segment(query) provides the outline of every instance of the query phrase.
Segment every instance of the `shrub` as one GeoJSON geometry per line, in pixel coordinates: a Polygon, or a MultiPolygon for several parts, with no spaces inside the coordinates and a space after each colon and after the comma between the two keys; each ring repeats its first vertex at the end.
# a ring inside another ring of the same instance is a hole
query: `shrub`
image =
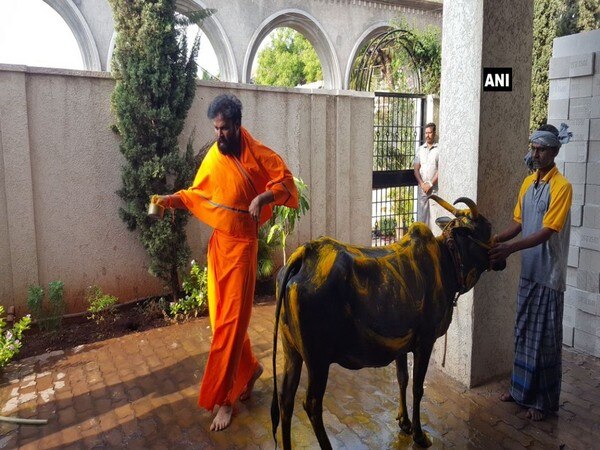
{"type": "Polygon", "coordinates": [[[43,305],[44,291],[41,286],[33,285],[28,286],[28,293],[27,304],[31,312],[33,319],[38,323],[45,318],[44,314],[43,305]]]}
{"type": "Polygon", "coordinates": [[[116,306],[118,299],[114,296],[104,294],[100,288],[96,286],[90,286],[88,290],[86,297],[89,306],[87,310],[89,314],[87,319],[95,321],[97,325],[105,325],[113,323],[117,319],[116,306]]]}
{"type": "Polygon", "coordinates": [[[0,370],[8,364],[19,351],[22,345],[22,333],[29,328],[31,323],[31,319],[30,314],[24,317],[14,324],[13,328],[9,330],[5,330],[6,326],[6,322],[4,318],[4,307],[0,304],[0,370]]]}
{"type": "Polygon", "coordinates": [[[175,302],[170,303],[169,308],[170,315],[176,320],[184,320],[190,318],[191,316],[196,317],[205,313],[208,306],[207,281],[207,267],[199,265],[196,261],[192,261],[189,275],[186,276],[182,286],[185,293],[184,297],[175,302]]]}
{"type": "Polygon", "coordinates": [[[146,300],[136,306],[136,310],[144,319],[149,321],[155,319],[163,317],[168,317],[167,312],[166,312],[169,307],[164,297],[160,297],[158,300],[154,298],[146,300]]]}
{"type": "Polygon", "coordinates": [[[294,230],[299,220],[309,209],[308,188],[302,179],[294,177],[294,181],[299,194],[299,207],[296,209],[283,206],[275,206],[273,210],[273,216],[264,226],[268,227],[267,243],[280,248],[282,249],[284,264],[287,260],[286,253],[286,242],[287,238],[294,230]]]}
{"type": "Polygon", "coordinates": [[[44,305],[44,299],[45,295],[42,286],[30,285],[28,289],[28,293],[27,304],[35,321],[41,330],[57,330],[61,325],[65,307],[63,294],[64,292],[64,283],[58,280],[50,282],[48,291],[49,295],[49,305],[44,305]]]}
{"type": "Polygon", "coordinates": [[[60,327],[62,323],[62,319],[65,309],[64,296],[63,298],[64,288],[64,283],[61,281],[54,281],[49,284],[49,317],[47,322],[50,329],[56,329],[60,327]]]}

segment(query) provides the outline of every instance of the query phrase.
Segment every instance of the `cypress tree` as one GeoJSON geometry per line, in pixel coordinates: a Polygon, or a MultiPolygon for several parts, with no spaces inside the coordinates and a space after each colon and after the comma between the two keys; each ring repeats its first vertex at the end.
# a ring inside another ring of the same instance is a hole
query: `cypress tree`
{"type": "Polygon", "coordinates": [[[176,16],[175,0],[109,0],[112,7],[117,35],[111,70],[117,82],[110,102],[117,121],[113,129],[121,137],[120,150],[126,161],[122,169],[122,187],[117,193],[123,201],[118,213],[130,231],[137,230],[142,244],[150,257],[149,272],[163,281],[175,298],[179,289],[179,271],[188,263],[191,251],[187,244],[184,228],[190,215],[186,212],[180,211],[160,221],[153,221],[147,217],[147,209],[151,195],[170,193],[190,185],[196,168],[191,142],[184,153],[179,151],[178,138],[195,95],[199,36],[195,41],[188,55],[185,27],[206,17],[211,12],[205,10],[176,16]]]}

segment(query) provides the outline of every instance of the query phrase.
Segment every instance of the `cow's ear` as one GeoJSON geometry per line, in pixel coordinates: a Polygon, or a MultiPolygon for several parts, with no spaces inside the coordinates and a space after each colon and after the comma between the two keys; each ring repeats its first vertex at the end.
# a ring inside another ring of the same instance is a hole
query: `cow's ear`
{"type": "Polygon", "coordinates": [[[438,226],[439,228],[443,230],[451,221],[452,220],[450,217],[444,216],[436,219],[435,222],[438,226]]]}

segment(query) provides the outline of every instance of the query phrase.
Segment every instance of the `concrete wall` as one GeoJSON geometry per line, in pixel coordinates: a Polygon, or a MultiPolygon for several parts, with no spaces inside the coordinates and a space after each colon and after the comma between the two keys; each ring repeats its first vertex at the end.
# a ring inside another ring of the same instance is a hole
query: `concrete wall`
{"type": "MultiPolygon", "coordinates": [[[[109,128],[114,121],[110,109],[110,98],[115,82],[107,74],[30,68],[0,65],[0,302],[5,306],[14,305],[23,313],[29,284],[39,284],[45,287],[53,280],[63,280],[70,312],[84,310],[83,293],[86,287],[94,284],[124,301],[163,293],[159,282],[147,273],[147,257],[135,234],[128,231],[117,213],[121,201],[115,193],[121,184],[120,169],[124,160],[118,149],[119,140],[109,128]]],[[[369,244],[370,233],[373,94],[264,88],[236,84],[199,82],[196,96],[181,137],[182,149],[191,135],[197,147],[212,139],[212,125],[206,117],[207,104],[219,93],[234,92],[244,103],[244,125],[259,139],[282,155],[294,173],[303,178],[310,187],[311,211],[300,223],[298,235],[290,240],[290,246],[325,234],[359,244],[369,244]]],[[[210,230],[192,219],[187,234],[195,257],[203,259],[210,230]]]]}
{"type": "Polygon", "coordinates": [[[548,112],[549,122],[558,127],[562,121],[567,123],[574,134],[572,141],[562,147],[557,159],[558,168],[572,182],[574,193],[571,214],[571,233],[563,323],[563,343],[588,353],[600,357],[600,142],[600,30],[587,32],[555,39],[549,73],[550,85],[548,112]]]}
{"type": "MultiPolygon", "coordinates": [[[[520,184],[526,173],[523,156],[528,144],[531,69],[533,5],[530,0],[454,0],[444,3],[442,43],[442,67],[440,117],[440,196],[451,202],[463,195],[476,201],[480,212],[488,218],[497,232],[509,224],[520,184]],[[483,67],[513,67],[514,82],[513,92],[482,92],[482,71],[483,67]]],[[[474,289],[460,297],[448,334],[448,345],[445,372],[467,386],[477,385],[497,376],[509,373],[512,361],[514,316],[519,268],[519,257],[510,257],[506,271],[484,273],[474,289]]],[[[443,338],[436,343],[433,359],[439,366],[443,353],[443,338]]]]}

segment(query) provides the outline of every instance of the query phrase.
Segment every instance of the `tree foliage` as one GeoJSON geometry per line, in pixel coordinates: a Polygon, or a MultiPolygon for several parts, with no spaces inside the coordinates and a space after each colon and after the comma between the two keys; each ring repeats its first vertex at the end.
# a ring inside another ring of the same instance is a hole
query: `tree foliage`
{"type": "Polygon", "coordinates": [[[283,27],[276,29],[270,43],[258,55],[258,62],[255,80],[255,84],[273,86],[292,87],[318,81],[323,79],[320,61],[314,49],[310,43],[303,35],[292,29],[283,27]]]}
{"type": "Polygon", "coordinates": [[[533,31],[534,39],[532,61],[532,93],[530,127],[532,130],[547,122],[547,109],[549,89],[549,83],[548,74],[553,42],[554,38],[600,28],[600,14],[597,0],[534,0],[534,18],[533,31]]]}
{"type": "Polygon", "coordinates": [[[439,93],[441,76],[441,31],[438,27],[430,26],[424,29],[420,29],[413,27],[403,20],[392,22],[391,29],[384,34],[375,38],[359,52],[355,62],[352,78],[350,83],[352,88],[360,90],[424,93],[430,94],[439,93]]]}
{"type": "Polygon", "coordinates": [[[138,230],[140,240],[150,257],[149,273],[162,279],[175,296],[179,286],[178,271],[187,264],[190,254],[186,239],[184,228],[189,216],[186,212],[177,212],[171,220],[152,222],[146,213],[151,194],[166,194],[188,186],[192,182],[195,166],[191,142],[182,156],[177,142],[195,94],[199,38],[197,38],[188,53],[185,27],[192,21],[197,22],[212,12],[206,10],[175,16],[175,0],[109,0],[113,10],[117,35],[111,70],[117,82],[110,102],[116,118],[116,124],[113,128],[121,138],[120,149],[126,161],[122,169],[122,187],[117,193],[124,202],[118,213],[131,231],[138,230]]]}

